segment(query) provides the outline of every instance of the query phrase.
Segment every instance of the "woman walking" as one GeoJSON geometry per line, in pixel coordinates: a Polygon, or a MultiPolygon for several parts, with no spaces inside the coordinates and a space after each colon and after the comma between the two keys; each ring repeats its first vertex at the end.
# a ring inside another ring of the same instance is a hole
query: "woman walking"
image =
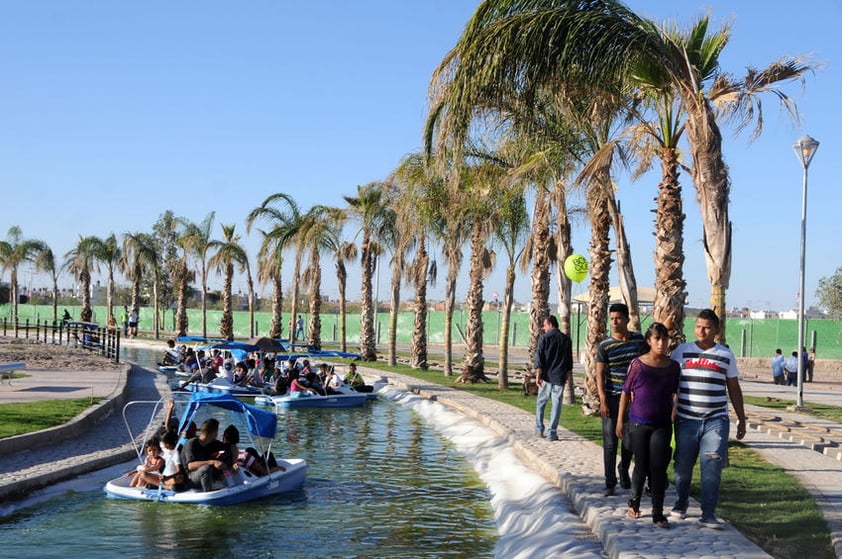
{"type": "Polygon", "coordinates": [[[640,500],[646,478],[650,479],[652,502],[652,517],[654,525],[669,529],[669,524],[663,513],[664,498],[667,481],[667,467],[669,463],[674,400],[678,389],[680,365],[669,357],[669,337],[667,328],[663,324],[655,322],[647,329],[641,349],[642,354],[629,365],[627,378],[621,396],[616,430],[618,438],[623,438],[624,434],[629,437],[635,463],[631,483],[632,496],[629,502],[628,515],[633,518],[640,518],[640,500]],[[627,411],[628,415],[628,427],[624,430],[627,411]]]}

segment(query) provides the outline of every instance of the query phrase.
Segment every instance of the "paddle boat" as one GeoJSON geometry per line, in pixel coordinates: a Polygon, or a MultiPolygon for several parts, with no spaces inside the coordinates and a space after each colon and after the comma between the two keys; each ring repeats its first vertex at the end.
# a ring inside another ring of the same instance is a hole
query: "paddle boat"
{"type": "MultiPolygon", "coordinates": [[[[162,488],[130,487],[130,477],[122,476],[105,483],[104,491],[109,498],[131,500],[206,505],[231,505],[300,489],[305,481],[308,465],[304,459],[291,458],[276,460],[278,467],[259,477],[244,467],[231,471],[208,492],[193,488],[177,491],[162,488]]],[[[220,425],[233,424],[238,428],[244,440],[243,447],[251,446],[264,456],[269,456],[277,428],[277,415],[273,413],[245,403],[229,394],[193,393],[186,405],[179,424],[179,433],[184,433],[191,424],[199,424],[212,415],[220,420],[220,425]]],[[[134,436],[128,422],[126,412],[129,406],[140,404],[154,404],[152,418],[141,441],[146,441],[161,426],[160,413],[162,401],[154,402],[131,402],[124,407],[123,414],[132,441],[137,445],[138,438],[134,436]]],[[[139,462],[143,463],[142,448],[136,448],[139,462]]],[[[183,436],[179,442],[179,448],[187,441],[183,436]]]]}
{"type": "Polygon", "coordinates": [[[299,392],[278,396],[255,396],[255,405],[273,406],[284,409],[319,408],[338,408],[359,407],[369,400],[377,399],[377,395],[373,393],[366,393],[358,392],[346,383],[332,389],[336,393],[323,395],[306,392],[299,392]]]}

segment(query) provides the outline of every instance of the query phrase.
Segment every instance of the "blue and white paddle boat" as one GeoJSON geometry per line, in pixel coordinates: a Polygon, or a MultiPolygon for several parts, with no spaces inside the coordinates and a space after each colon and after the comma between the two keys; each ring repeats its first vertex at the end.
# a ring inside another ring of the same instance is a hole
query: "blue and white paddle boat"
{"type": "MultiPolygon", "coordinates": [[[[130,487],[130,477],[121,476],[106,483],[104,490],[108,497],[118,499],[206,505],[232,505],[286,492],[299,490],[305,481],[308,465],[304,458],[277,459],[277,467],[260,477],[243,467],[233,471],[221,481],[215,483],[213,489],[207,492],[194,488],[178,491],[161,488],[130,487]]],[[[252,446],[264,456],[269,456],[277,428],[277,415],[273,413],[245,403],[229,394],[194,393],[187,403],[179,424],[179,432],[184,433],[191,424],[200,424],[210,416],[219,419],[221,425],[234,424],[244,438],[242,447],[252,446]]],[[[125,419],[127,407],[137,404],[154,404],[152,418],[140,443],[148,439],[162,423],[160,416],[162,401],[154,402],[132,402],[126,405],[123,412],[125,419]]],[[[131,439],[137,446],[139,440],[128,428],[131,439]]],[[[142,450],[141,446],[137,450],[139,462],[143,462],[142,450]]],[[[179,447],[187,441],[182,437],[179,447]]]]}
{"type": "Polygon", "coordinates": [[[367,400],[376,399],[376,394],[372,394],[357,392],[349,384],[343,384],[333,390],[337,393],[324,395],[307,392],[297,392],[280,396],[255,396],[256,405],[273,406],[282,409],[319,408],[343,408],[363,406],[367,400]]]}

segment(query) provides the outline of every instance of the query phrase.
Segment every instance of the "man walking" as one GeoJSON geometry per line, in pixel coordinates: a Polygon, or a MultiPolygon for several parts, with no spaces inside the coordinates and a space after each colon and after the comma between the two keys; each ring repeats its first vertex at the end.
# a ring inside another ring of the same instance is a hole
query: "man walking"
{"type": "Polygon", "coordinates": [[[544,437],[544,411],[548,400],[551,400],[551,408],[549,434],[549,440],[558,441],[557,429],[561,414],[563,389],[568,375],[572,373],[572,344],[570,338],[558,330],[558,322],[555,316],[549,316],[543,319],[543,328],[544,334],[539,338],[534,365],[538,390],[536,409],[536,432],[540,437],[544,437]]]}
{"type": "Polygon", "coordinates": [[[618,478],[622,489],[629,489],[631,485],[629,474],[632,452],[628,445],[628,437],[624,438],[621,445],[621,462],[616,471],[618,441],[616,430],[620,397],[627,375],[628,367],[632,360],[639,355],[643,337],[640,333],[628,331],[629,310],[626,304],[616,303],[609,306],[609,318],[613,334],[599,344],[596,356],[596,369],[597,385],[600,401],[600,414],[602,418],[603,456],[605,481],[604,496],[614,496],[618,478]]]}
{"type": "Polygon", "coordinates": [[[713,310],[705,309],[699,313],[695,326],[696,341],[680,344],[671,355],[681,366],[675,425],[676,448],[674,458],[675,482],[678,497],[671,513],[673,517],[686,518],[693,467],[700,458],[701,482],[701,526],[717,529],[723,528],[714,513],[719,500],[722,467],[726,464],[730,422],[728,414],[728,402],[729,396],[738,420],[736,438],[743,439],[746,433],[746,419],[735,356],[728,348],[714,341],[721,322],[713,310]]]}

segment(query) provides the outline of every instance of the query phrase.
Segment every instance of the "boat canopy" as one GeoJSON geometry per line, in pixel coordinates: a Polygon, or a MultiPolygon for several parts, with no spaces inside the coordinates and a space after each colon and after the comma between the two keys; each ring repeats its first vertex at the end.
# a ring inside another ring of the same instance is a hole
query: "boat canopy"
{"type": "Polygon", "coordinates": [[[277,426],[277,415],[273,412],[266,411],[244,402],[229,394],[219,393],[193,392],[181,420],[181,428],[188,424],[201,407],[213,406],[244,415],[251,434],[257,436],[271,439],[275,437],[277,426]]]}

